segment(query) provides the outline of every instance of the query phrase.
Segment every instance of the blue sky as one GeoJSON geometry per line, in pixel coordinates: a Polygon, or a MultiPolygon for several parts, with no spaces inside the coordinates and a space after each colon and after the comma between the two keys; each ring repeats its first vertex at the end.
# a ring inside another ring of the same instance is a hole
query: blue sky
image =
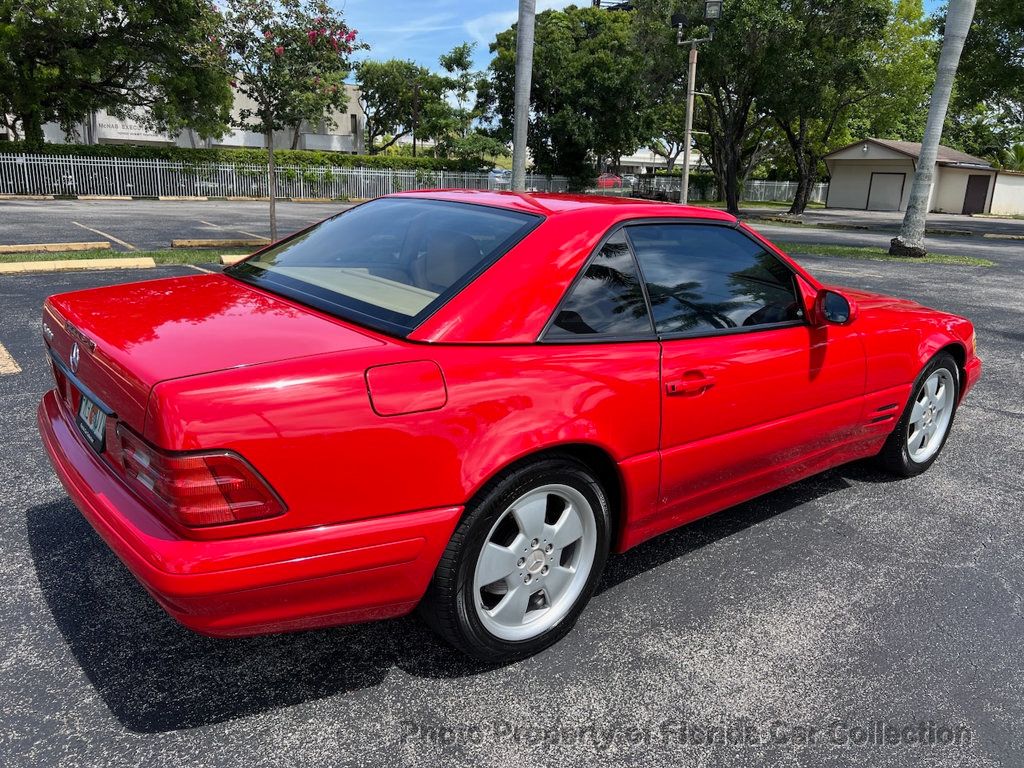
{"type": "MultiPolygon", "coordinates": [[[[487,47],[497,32],[506,29],[517,17],[518,0],[345,0],[335,0],[335,5],[343,11],[349,25],[359,30],[361,38],[372,46],[366,55],[378,59],[399,58],[410,59],[436,69],[439,56],[463,41],[476,42],[475,63],[481,70],[491,61],[487,47]]],[[[538,11],[570,5],[570,0],[537,0],[538,11]]],[[[945,0],[925,0],[925,7],[931,12],[945,0]]],[[[577,5],[587,4],[590,0],[576,0],[577,5]]]]}

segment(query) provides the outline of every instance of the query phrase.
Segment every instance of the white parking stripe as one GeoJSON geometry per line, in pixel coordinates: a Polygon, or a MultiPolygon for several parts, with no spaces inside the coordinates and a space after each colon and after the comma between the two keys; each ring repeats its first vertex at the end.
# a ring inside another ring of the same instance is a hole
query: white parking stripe
{"type": "Polygon", "coordinates": [[[235,228],[222,226],[203,220],[199,220],[200,223],[216,229],[235,232],[257,239],[266,239],[266,236],[259,235],[246,231],[235,228]]]}
{"type": "Polygon", "coordinates": [[[127,242],[99,230],[86,226],[75,221],[72,221],[71,223],[84,229],[93,232],[121,245],[126,248],[133,251],[138,249],[137,247],[127,242]]]}
{"type": "Polygon", "coordinates": [[[0,375],[16,374],[21,372],[21,368],[2,344],[0,344],[0,375]]]}

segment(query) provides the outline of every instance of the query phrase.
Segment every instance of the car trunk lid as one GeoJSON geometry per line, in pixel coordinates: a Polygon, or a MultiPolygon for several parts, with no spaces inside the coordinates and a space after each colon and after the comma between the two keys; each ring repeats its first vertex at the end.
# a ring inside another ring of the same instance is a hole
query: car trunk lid
{"type": "Polygon", "coordinates": [[[147,402],[152,389],[158,382],[238,367],[385,344],[384,338],[220,274],[212,274],[117,285],[51,296],[44,307],[44,330],[63,400],[78,415],[82,391],[134,430],[143,432],[147,402]]]}

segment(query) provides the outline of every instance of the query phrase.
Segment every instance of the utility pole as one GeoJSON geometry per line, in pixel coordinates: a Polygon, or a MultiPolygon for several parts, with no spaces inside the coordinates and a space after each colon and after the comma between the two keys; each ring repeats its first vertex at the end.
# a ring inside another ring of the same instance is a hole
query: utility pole
{"type": "Polygon", "coordinates": [[[536,0],[519,0],[517,32],[514,107],[513,144],[513,161],[511,189],[518,191],[525,191],[526,181],[526,157],[532,69],[536,7],[536,0]]]}
{"type": "Polygon", "coordinates": [[[688,204],[688,192],[691,156],[692,133],[698,48],[699,43],[713,41],[713,24],[721,18],[723,0],[705,0],[704,19],[709,25],[709,33],[707,37],[684,40],[684,31],[687,21],[681,14],[673,15],[672,22],[677,32],[677,46],[689,45],[687,87],[684,138],[684,153],[680,195],[680,203],[684,205],[688,204]]]}
{"type": "MultiPolygon", "coordinates": [[[[691,40],[688,58],[688,71],[685,122],[684,141],[684,153],[680,197],[680,203],[684,205],[688,204],[688,190],[691,159],[691,149],[693,114],[694,108],[696,70],[698,54],[696,40],[691,40]]],[[[678,34],[681,35],[681,27],[678,34]]]]}

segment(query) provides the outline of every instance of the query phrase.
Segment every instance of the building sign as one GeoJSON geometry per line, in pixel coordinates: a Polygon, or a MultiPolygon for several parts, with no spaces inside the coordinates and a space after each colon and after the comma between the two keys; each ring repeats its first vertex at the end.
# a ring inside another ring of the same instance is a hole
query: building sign
{"type": "Polygon", "coordinates": [[[96,138],[101,141],[117,141],[175,143],[173,139],[166,134],[153,131],[140,122],[130,119],[124,120],[108,115],[100,110],[96,115],[96,138]]]}

